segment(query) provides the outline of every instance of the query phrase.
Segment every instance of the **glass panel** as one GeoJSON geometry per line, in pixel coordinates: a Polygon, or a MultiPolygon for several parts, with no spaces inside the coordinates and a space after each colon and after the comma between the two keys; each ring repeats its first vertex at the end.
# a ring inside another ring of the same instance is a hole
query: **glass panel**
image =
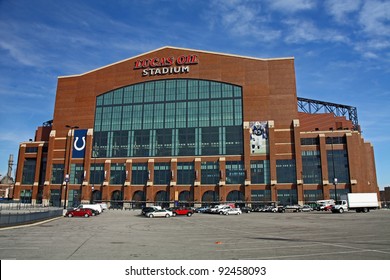
{"type": "Polygon", "coordinates": [[[159,185],[169,185],[171,177],[170,163],[155,163],[154,168],[154,184],[159,185]]]}
{"type": "Polygon", "coordinates": [[[188,184],[192,185],[193,184],[195,179],[194,164],[193,162],[179,162],[177,165],[177,184],[181,185],[185,184],[189,185],[188,184]]]}
{"type": "Polygon", "coordinates": [[[327,152],[328,170],[328,179],[330,183],[334,183],[334,178],[337,178],[337,182],[340,183],[349,183],[349,168],[347,151],[345,150],[328,150],[327,152]]]}
{"type": "Polygon", "coordinates": [[[53,164],[52,167],[51,183],[54,184],[62,184],[64,180],[64,164],[53,164]]]}
{"type": "Polygon", "coordinates": [[[226,184],[244,184],[245,182],[245,169],[243,161],[227,161],[226,164],[226,184]]]}
{"type": "Polygon", "coordinates": [[[84,169],[83,164],[71,164],[70,177],[70,184],[77,184],[81,185],[83,181],[84,177],[84,169]]]}
{"type": "Polygon", "coordinates": [[[295,189],[291,189],[293,190],[279,190],[277,191],[278,203],[280,205],[291,205],[298,204],[297,194],[297,190],[295,189]]]}
{"type": "Polygon", "coordinates": [[[36,163],[36,159],[28,159],[28,158],[24,160],[23,169],[22,180],[22,184],[33,184],[34,182],[35,173],[36,163]]]}
{"type": "MultiPolygon", "coordinates": [[[[321,184],[322,182],[321,160],[320,155],[320,151],[302,151],[302,171],[303,183],[308,184],[321,184]]],[[[317,139],[315,138],[307,138],[310,139],[317,139]]]]}
{"type": "Polygon", "coordinates": [[[296,183],[296,168],[295,161],[296,160],[293,159],[289,160],[277,160],[276,162],[277,182],[280,183],[296,183]]]}
{"type": "Polygon", "coordinates": [[[131,183],[135,185],[146,185],[148,179],[148,175],[147,164],[141,163],[133,163],[132,168],[132,172],[131,183]]]}
{"type": "Polygon", "coordinates": [[[219,163],[217,162],[202,162],[201,165],[201,184],[217,184],[219,181],[220,176],[219,167],[219,163]]]}
{"type": "Polygon", "coordinates": [[[267,160],[258,160],[254,161],[251,161],[251,183],[254,184],[270,184],[270,176],[269,161],[267,160]]]}
{"type": "Polygon", "coordinates": [[[112,165],[111,163],[110,178],[110,184],[117,185],[124,185],[124,184],[126,177],[125,164],[123,164],[113,163],[112,165]]]}

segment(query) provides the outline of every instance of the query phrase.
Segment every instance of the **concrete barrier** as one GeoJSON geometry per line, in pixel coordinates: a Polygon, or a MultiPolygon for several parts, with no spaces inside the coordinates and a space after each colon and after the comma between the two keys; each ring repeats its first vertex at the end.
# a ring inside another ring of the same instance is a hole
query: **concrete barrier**
{"type": "Polygon", "coordinates": [[[39,211],[23,209],[24,210],[18,210],[0,211],[0,227],[5,227],[23,224],[26,224],[34,222],[53,218],[58,217],[63,215],[63,209],[56,208],[54,209],[48,209],[39,211]]]}

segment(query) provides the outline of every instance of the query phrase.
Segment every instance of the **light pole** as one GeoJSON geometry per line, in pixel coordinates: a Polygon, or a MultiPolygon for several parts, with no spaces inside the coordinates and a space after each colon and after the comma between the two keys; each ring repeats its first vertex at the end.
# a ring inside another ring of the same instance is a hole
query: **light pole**
{"type": "MultiPolygon", "coordinates": [[[[66,142],[67,158],[67,164],[65,178],[65,186],[64,209],[66,209],[67,200],[68,192],[68,188],[70,177],[70,167],[71,153],[73,144],[72,141],[70,147],[68,141],[69,137],[68,137],[66,142]]],[[[72,140],[73,132],[73,130],[79,128],[78,126],[73,126],[67,125],[64,127],[69,128],[70,132],[70,140],[72,140]]]]}

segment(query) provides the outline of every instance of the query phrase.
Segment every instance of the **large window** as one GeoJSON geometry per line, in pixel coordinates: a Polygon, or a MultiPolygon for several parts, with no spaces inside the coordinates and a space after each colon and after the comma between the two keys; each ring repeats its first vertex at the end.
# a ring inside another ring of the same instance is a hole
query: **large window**
{"type": "Polygon", "coordinates": [[[187,185],[191,185],[193,184],[195,179],[194,164],[193,162],[180,162],[178,163],[177,164],[177,184],[182,185],[186,184],[187,185]]]}
{"type": "Polygon", "coordinates": [[[113,163],[111,164],[110,177],[110,184],[117,185],[124,185],[126,177],[125,164],[121,164],[113,163]]]}
{"type": "Polygon", "coordinates": [[[312,151],[302,151],[302,169],[303,174],[302,175],[304,184],[321,184],[322,182],[321,162],[320,151],[316,150],[312,151]]]}
{"type": "Polygon", "coordinates": [[[168,156],[221,155],[238,155],[243,154],[242,107],[242,88],[234,85],[204,80],[172,79],[168,80],[153,81],[129,86],[111,91],[97,97],[96,104],[94,132],[94,157],[135,157],[168,156]]]}
{"type": "Polygon", "coordinates": [[[62,184],[64,180],[64,164],[53,164],[52,167],[51,184],[62,184]]]}
{"type": "Polygon", "coordinates": [[[333,183],[335,178],[337,178],[338,183],[349,183],[349,168],[347,151],[345,150],[328,150],[327,152],[328,170],[328,180],[333,183]]]}
{"type": "Polygon", "coordinates": [[[278,204],[283,205],[293,205],[298,203],[297,192],[297,190],[296,189],[292,189],[290,190],[278,190],[277,193],[278,200],[278,204]]]}
{"type": "Polygon", "coordinates": [[[251,183],[254,184],[270,184],[270,173],[269,160],[253,160],[255,161],[251,161],[251,183]]]}
{"type": "Polygon", "coordinates": [[[217,162],[202,162],[201,165],[201,184],[216,184],[218,183],[220,178],[219,167],[219,163],[217,162]]]}
{"type": "Polygon", "coordinates": [[[90,184],[95,184],[99,185],[103,184],[104,178],[104,165],[103,163],[100,163],[96,164],[91,164],[90,173],[90,184]]]}
{"type": "Polygon", "coordinates": [[[304,199],[305,203],[313,203],[317,201],[318,200],[322,200],[323,198],[323,194],[322,190],[304,190],[304,199]]]}
{"type": "Polygon", "coordinates": [[[277,160],[276,162],[277,182],[280,183],[296,183],[296,169],[295,160],[291,159],[292,160],[277,160]]]}
{"type": "Polygon", "coordinates": [[[34,182],[35,171],[36,165],[36,159],[26,159],[24,160],[23,171],[22,180],[22,184],[33,184],[34,182]]]}
{"type": "Polygon", "coordinates": [[[271,190],[252,190],[251,193],[251,201],[256,205],[264,205],[271,202],[271,190]]]}
{"type": "Polygon", "coordinates": [[[244,184],[245,180],[245,169],[244,162],[242,161],[227,161],[226,164],[226,184],[244,184]]]}
{"type": "Polygon", "coordinates": [[[134,163],[132,166],[132,174],[131,183],[135,185],[146,185],[148,179],[148,175],[149,173],[147,169],[147,164],[141,163],[134,163]]]}
{"type": "Polygon", "coordinates": [[[70,183],[73,184],[82,184],[82,182],[84,178],[84,169],[83,164],[71,164],[70,179],[70,183]]]}
{"type": "Polygon", "coordinates": [[[154,168],[154,184],[159,185],[167,185],[170,183],[171,175],[170,163],[155,163],[154,168]]]}

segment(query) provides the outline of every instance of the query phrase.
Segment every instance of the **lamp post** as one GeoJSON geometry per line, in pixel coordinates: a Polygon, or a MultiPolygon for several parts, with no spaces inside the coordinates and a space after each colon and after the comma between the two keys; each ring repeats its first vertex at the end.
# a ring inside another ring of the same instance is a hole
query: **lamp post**
{"type": "MultiPolygon", "coordinates": [[[[71,154],[73,143],[69,146],[68,140],[69,138],[68,136],[66,144],[67,156],[67,164],[65,178],[65,186],[64,209],[66,209],[67,200],[68,192],[68,188],[70,177],[70,166],[71,154]]],[[[72,141],[73,131],[73,130],[79,128],[78,126],[74,126],[66,125],[65,127],[70,129],[70,138],[72,141]]]]}
{"type": "Polygon", "coordinates": [[[334,178],[334,186],[335,190],[334,188],[335,192],[335,201],[337,201],[337,187],[338,179],[336,178],[334,178]]]}

